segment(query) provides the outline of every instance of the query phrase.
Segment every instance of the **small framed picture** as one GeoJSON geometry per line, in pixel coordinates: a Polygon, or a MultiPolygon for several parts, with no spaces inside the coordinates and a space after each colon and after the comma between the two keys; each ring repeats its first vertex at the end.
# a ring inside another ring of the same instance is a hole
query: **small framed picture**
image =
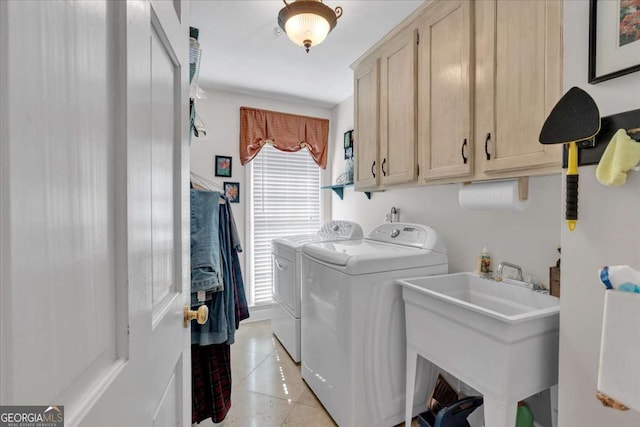
{"type": "Polygon", "coordinates": [[[589,75],[589,83],[593,84],[622,76],[634,72],[640,71],[640,0],[620,0],[616,1],[600,0],[590,0],[589,75]]]}
{"type": "Polygon", "coordinates": [[[344,145],[345,157],[344,155],[345,160],[353,158],[353,130],[351,130],[344,133],[344,145]]]}
{"type": "Polygon", "coordinates": [[[231,203],[240,203],[240,184],[237,182],[224,182],[223,185],[224,191],[226,196],[231,203]]]}
{"type": "Polygon", "coordinates": [[[224,177],[232,177],[232,157],[221,156],[215,155],[215,176],[224,177]]]}
{"type": "Polygon", "coordinates": [[[345,148],[345,155],[344,159],[347,160],[353,158],[353,148],[351,147],[347,148],[345,148]]]}
{"type": "Polygon", "coordinates": [[[353,147],[353,130],[351,130],[344,133],[344,147],[345,151],[347,148],[353,147]]]}

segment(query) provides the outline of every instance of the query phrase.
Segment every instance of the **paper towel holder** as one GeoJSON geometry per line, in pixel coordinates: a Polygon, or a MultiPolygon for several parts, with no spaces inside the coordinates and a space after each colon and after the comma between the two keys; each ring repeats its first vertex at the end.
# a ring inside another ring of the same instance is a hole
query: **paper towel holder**
{"type": "MultiPolygon", "coordinates": [[[[520,201],[526,201],[528,198],[529,181],[529,177],[518,177],[518,197],[520,201]]],[[[462,184],[467,185],[472,184],[475,182],[465,182],[462,184]]],[[[492,180],[488,180],[486,181],[476,181],[477,183],[484,182],[492,182],[492,180]]],[[[502,179],[500,180],[493,180],[494,181],[505,181],[511,179],[502,179]]]]}

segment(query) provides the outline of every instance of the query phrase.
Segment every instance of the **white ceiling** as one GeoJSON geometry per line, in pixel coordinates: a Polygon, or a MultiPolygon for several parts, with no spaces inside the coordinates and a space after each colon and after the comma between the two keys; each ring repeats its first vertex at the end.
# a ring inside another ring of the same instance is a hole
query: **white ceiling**
{"type": "Polygon", "coordinates": [[[297,101],[308,102],[330,108],[341,102],[353,93],[352,70],[348,67],[374,44],[420,5],[424,0],[324,0],[330,8],[343,7],[343,16],[339,18],[336,26],[323,43],[311,49],[309,53],[289,40],[286,34],[276,35],[277,16],[284,3],[278,0],[191,0],[190,25],[200,30],[199,40],[202,50],[199,85],[205,88],[209,87],[297,101]]]}

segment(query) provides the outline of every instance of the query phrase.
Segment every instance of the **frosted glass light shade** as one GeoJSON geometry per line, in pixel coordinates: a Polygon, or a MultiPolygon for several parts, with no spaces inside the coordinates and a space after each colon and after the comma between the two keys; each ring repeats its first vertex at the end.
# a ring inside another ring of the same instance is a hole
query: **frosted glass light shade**
{"type": "Polygon", "coordinates": [[[310,42],[310,45],[316,46],[323,42],[327,36],[330,30],[330,25],[323,17],[309,13],[304,13],[291,17],[285,24],[285,31],[292,42],[299,46],[305,46],[305,42],[310,42]]]}
{"type": "Polygon", "coordinates": [[[335,27],[337,20],[342,14],[342,7],[336,7],[335,11],[328,7],[320,0],[297,0],[290,3],[284,0],[285,7],[280,10],[278,17],[278,24],[285,31],[292,42],[299,46],[304,46],[308,53],[311,46],[315,46],[323,42],[331,30],[335,27]]]}

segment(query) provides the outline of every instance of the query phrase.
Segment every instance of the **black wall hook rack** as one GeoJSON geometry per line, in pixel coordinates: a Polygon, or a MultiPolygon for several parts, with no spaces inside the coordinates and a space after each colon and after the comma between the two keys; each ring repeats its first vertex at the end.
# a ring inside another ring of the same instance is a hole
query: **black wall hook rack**
{"type": "MultiPolygon", "coordinates": [[[[578,143],[578,166],[593,165],[598,164],[609,142],[615,133],[620,129],[625,129],[629,131],[632,138],[640,143],[640,109],[638,109],[603,117],[601,119],[601,127],[600,131],[595,137],[592,143],[589,141],[578,143]]],[[[567,145],[565,144],[563,150],[563,168],[567,168],[567,145]]]]}

